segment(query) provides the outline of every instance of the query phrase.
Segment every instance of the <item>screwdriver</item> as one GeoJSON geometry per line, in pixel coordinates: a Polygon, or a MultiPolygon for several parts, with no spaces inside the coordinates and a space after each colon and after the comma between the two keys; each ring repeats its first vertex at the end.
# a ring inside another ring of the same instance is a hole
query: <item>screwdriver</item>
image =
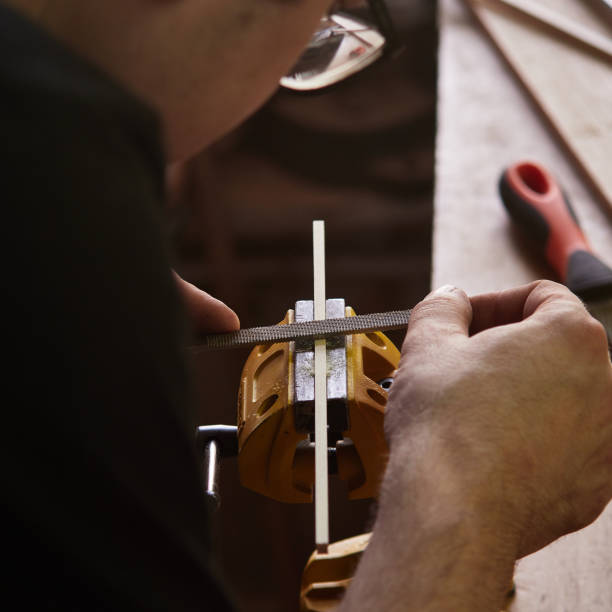
{"type": "Polygon", "coordinates": [[[581,228],[578,219],[567,195],[553,176],[544,166],[532,161],[521,161],[507,168],[502,172],[499,182],[499,191],[503,202],[511,218],[536,242],[561,281],[573,292],[585,302],[591,313],[603,323],[609,339],[612,335],[612,269],[594,253],[581,228]]]}

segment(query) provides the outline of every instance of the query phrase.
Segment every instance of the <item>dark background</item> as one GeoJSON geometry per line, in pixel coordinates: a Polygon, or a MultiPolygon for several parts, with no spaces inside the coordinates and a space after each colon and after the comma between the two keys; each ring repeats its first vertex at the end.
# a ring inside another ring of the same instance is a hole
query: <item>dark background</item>
{"type": "MultiPolygon", "coordinates": [[[[436,51],[435,2],[394,0],[388,3],[404,49],[343,83],[319,95],[302,95],[280,90],[258,114],[188,164],[181,191],[176,194],[170,210],[173,241],[177,252],[177,270],[183,277],[226,302],[239,314],[243,327],[278,323],[298,299],[312,299],[312,219],[326,220],[327,297],[343,297],[359,314],[410,307],[429,291],[435,122],[436,51]]],[[[221,486],[222,504],[214,526],[214,550],[233,594],[248,612],[296,611],[301,572],[314,546],[313,505],[283,505],[240,487],[236,459],[227,459],[222,464],[221,486]]],[[[235,423],[238,382],[248,349],[200,355],[196,362],[201,424],[235,423]]],[[[348,501],[340,483],[332,481],[331,541],[367,531],[374,511],[372,500],[348,501]]],[[[400,345],[402,333],[388,334],[400,345]]]]}

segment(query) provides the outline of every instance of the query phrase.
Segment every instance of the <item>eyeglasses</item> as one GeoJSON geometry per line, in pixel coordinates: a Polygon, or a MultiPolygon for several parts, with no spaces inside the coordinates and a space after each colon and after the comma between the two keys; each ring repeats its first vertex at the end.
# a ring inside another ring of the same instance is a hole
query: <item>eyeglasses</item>
{"type": "Polygon", "coordinates": [[[395,37],[393,25],[387,8],[383,0],[368,0],[369,9],[375,24],[347,13],[339,12],[332,12],[321,19],[319,26],[303,53],[289,73],[280,80],[280,85],[285,88],[297,91],[310,91],[322,89],[343,80],[369,66],[395,45],[395,37]]]}

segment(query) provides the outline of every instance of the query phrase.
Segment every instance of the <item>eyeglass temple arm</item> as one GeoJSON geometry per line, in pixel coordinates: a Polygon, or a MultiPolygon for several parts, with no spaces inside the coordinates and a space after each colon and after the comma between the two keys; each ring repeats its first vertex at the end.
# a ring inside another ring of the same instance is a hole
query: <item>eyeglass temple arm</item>
{"type": "Polygon", "coordinates": [[[384,0],[368,0],[369,7],[376,21],[381,33],[386,38],[388,47],[394,47],[396,40],[396,33],[388,10],[384,0]]]}

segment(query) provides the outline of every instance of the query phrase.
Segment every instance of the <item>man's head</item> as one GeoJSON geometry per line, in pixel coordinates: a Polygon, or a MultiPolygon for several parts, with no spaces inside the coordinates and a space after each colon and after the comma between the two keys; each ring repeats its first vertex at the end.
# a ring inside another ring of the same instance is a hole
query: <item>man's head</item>
{"type": "Polygon", "coordinates": [[[331,0],[105,0],[101,2],[85,2],[81,0],[0,0],[22,10],[80,54],[94,62],[154,107],[162,116],[169,158],[178,159],[191,155],[229,130],[251,113],[274,91],[280,77],[290,68],[316,27],[317,21],[329,6],[331,0]]]}

